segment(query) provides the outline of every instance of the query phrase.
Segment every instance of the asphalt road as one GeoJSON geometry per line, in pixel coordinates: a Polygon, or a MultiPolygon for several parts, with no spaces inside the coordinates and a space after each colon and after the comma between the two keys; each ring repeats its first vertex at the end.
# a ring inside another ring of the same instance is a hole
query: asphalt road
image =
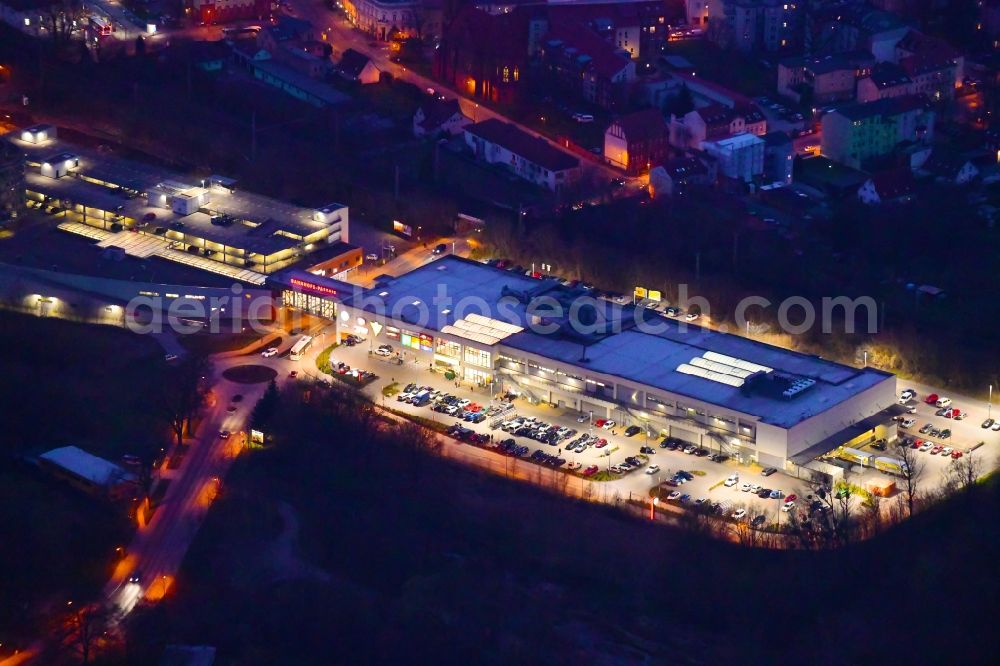
{"type": "MultiPolygon", "coordinates": [[[[342,14],[331,12],[323,3],[313,0],[288,0],[287,6],[291,15],[310,21],[332,46],[336,59],[349,48],[364,54],[382,71],[391,73],[394,78],[411,83],[423,89],[432,89],[437,93],[457,98],[464,114],[475,122],[493,118],[516,125],[524,132],[543,139],[556,148],[560,146],[532,129],[508,118],[440,83],[416,72],[399,63],[391,62],[388,43],[379,42],[355,29],[342,14]]],[[[592,168],[597,170],[609,179],[622,177],[623,173],[605,165],[597,156],[587,156],[574,153],[592,168]]]]}

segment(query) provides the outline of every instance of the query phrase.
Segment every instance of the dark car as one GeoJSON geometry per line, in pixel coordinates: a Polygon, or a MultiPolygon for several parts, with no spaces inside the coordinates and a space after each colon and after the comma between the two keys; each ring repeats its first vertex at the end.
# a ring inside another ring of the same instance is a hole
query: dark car
{"type": "Polygon", "coordinates": [[[447,250],[447,244],[441,243],[434,247],[433,252],[434,255],[439,255],[444,254],[447,250]]]}
{"type": "Polygon", "coordinates": [[[768,499],[772,491],[768,488],[762,488],[757,494],[758,497],[764,499],[768,499]]]}
{"type": "Polygon", "coordinates": [[[632,437],[640,432],[642,429],[634,425],[627,428],[624,432],[626,437],[632,437]]]}
{"type": "Polygon", "coordinates": [[[768,468],[763,469],[761,473],[761,475],[766,477],[769,476],[777,471],[775,468],[771,467],[766,467],[768,468]]]}
{"type": "Polygon", "coordinates": [[[752,527],[757,528],[763,526],[766,521],[766,517],[763,515],[757,515],[752,519],[751,524],[752,527]]]}

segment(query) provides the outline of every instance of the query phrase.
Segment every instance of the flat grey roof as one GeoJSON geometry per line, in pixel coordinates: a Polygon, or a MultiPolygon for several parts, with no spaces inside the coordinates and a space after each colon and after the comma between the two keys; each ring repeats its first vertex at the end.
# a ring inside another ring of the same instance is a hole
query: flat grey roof
{"type": "MultiPolygon", "coordinates": [[[[583,375],[590,371],[646,385],[652,393],[659,390],[756,416],[763,422],[788,428],[894,376],[874,369],[858,369],[734,335],[722,333],[639,310],[640,315],[656,322],[661,330],[646,333],[634,326],[637,309],[597,300],[597,318],[620,323],[619,331],[585,340],[527,330],[506,337],[499,345],[578,367],[583,375]],[[790,376],[814,379],[816,384],[792,400],[781,399],[677,371],[677,367],[707,352],[713,352],[758,364],[790,376]],[[587,362],[580,361],[585,341],[587,362]]],[[[529,318],[527,305],[503,294],[512,291],[533,292],[565,302],[585,296],[585,292],[569,290],[552,281],[540,280],[449,255],[400,276],[388,278],[369,288],[342,299],[345,304],[436,331],[473,312],[527,328],[529,318]]]]}

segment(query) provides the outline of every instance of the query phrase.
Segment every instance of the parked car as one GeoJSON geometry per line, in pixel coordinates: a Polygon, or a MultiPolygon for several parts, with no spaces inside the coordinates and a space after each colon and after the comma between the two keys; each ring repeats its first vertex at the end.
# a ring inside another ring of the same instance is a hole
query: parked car
{"type": "Polygon", "coordinates": [[[646,473],[648,475],[652,475],[657,473],[660,469],[658,465],[654,464],[647,466],[646,473]]]}
{"type": "Polygon", "coordinates": [[[925,403],[935,405],[939,398],[938,394],[934,393],[930,393],[925,399],[925,403]]]}
{"type": "Polygon", "coordinates": [[[271,347],[262,352],[261,356],[265,358],[269,358],[278,355],[278,349],[274,347],[271,347]]]}
{"type": "Polygon", "coordinates": [[[910,428],[916,424],[916,419],[912,417],[906,417],[900,421],[900,427],[906,429],[910,428]]]}
{"type": "Polygon", "coordinates": [[[641,428],[634,425],[628,427],[624,432],[625,437],[632,437],[640,432],[641,428]]]}
{"type": "Polygon", "coordinates": [[[734,474],[726,478],[724,485],[727,487],[731,487],[737,484],[739,480],[738,474],[734,474]]]}
{"type": "Polygon", "coordinates": [[[732,514],[732,518],[739,521],[744,519],[746,515],[746,510],[741,508],[737,510],[732,514]]]}
{"type": "Polygon", "coordinates": [[[762,470],[761,475],[766,477],[771,475],[775,473],[777,471],[776,468],[771,467],[767,467],[762,470]]]}

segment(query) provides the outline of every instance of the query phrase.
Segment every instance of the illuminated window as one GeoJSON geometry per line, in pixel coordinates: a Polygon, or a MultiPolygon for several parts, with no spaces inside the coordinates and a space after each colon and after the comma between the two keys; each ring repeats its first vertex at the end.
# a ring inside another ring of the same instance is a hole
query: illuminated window
{"type": "Polygon", "coordinates": [[[487,368],[491,368],[491,354],[487,351],[468,346],[465,346],[464,351],[464,360],[466,364],[487,368]]]}
{"type": "Polygon", "coordinates": [[[502,72],[502,79],[504,83],[510,83],[510,71],[509,67],[505,66],[502,72]]]}

